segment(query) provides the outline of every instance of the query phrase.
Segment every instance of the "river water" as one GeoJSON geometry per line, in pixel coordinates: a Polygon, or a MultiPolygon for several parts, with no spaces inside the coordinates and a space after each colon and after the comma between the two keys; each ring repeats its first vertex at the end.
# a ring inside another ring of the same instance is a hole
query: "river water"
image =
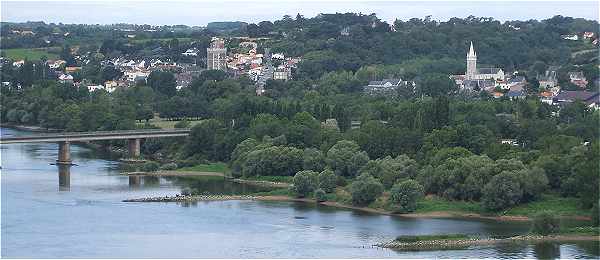
{"type": "MultiPolygon", "coordinates": [[[[370,214],[303,203],[278,202],[235,201],[201,202],[190,204],[164,203],[124,203],[122,199],[176,194],[189,185],[209,193],[243,193],[255,191],[255,187],[231,183],[216,179],[150,178],[132,179],[119,174],[119,163],[78,145],[72,145],[72,159],[78,165],[71,168],[69,187],[60,187],[57,166],[51,165],[57,158],[57,144],[21,144],[1,145],[1,256],[8,258],[254,258],[373,258],[597,258],[600,254],[595,242],[559,244],[555,243],[484,246],[458,250],[428,251],[395,251],[370,246],[376,243],[390,240],[399,235],[419,234],[461,233],[487,235],[508,235],[526,233],[529,227],[527,223],[513,223],[457,219],[413,219],[370,214]]],[[[2,136],[26,134],[24,132],[2,128],[2,136]]]]}

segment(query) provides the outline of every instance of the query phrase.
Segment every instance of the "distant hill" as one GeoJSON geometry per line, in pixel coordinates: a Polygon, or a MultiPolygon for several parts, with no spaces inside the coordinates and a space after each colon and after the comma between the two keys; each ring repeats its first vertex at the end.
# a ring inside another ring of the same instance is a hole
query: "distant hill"
{"type": "Polygon", "coordinates": [[[246,22],[234,21],[236,22],[214,22],[208,23],[207,28],[208,29],[212,31],[219,32],[229,32],[233,31],[238,30],[248,25],[246,22]]]}

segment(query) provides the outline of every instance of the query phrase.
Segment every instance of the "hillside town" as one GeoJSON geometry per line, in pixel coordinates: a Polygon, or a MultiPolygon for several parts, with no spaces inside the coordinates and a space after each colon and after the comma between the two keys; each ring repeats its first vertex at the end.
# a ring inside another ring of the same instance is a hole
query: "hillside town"
{"type": "MultiPolygon", "coordinates": [[[[153,71],[166,71],[175,75],[177,89],[186,88],[203,70],[221,70],[233,78],[244,76],[255,82],[256,94],[261,95],[266,92],[264,87],[267,80],[279,80],[286,81],[292,79],[302,57],[291,57],[281,53],[270,53],[268,47],[262,47],[260,52],[258,43],[270,38],[233,37],[227,38],[211,37],[210,44],[205,50],[198,49],[193,42],[179,56],[187,58],[177,62],[167,57],[157,58],[153,54],[146,57],[130,58],[124,56],[101,59],[100,64],[102,68],[114,68],[118,77],[102,82],[93,82],[80,76],[82,68],[89,64],[96,54],[89,52],[82,54],[73,53],[74,62],[68,66],[64,59],[46,59],[45,65],[58,82],[93,91],[104,90],[110,93],[119,88],[125,88],[133,86],[140,82],[145,82],[153,71]],[[233,48],[227,48],[229,42],[238,42],[233,48]]],[[[509,71],[496,67],[480,67],[477,63],[477,54],[473,42],[469,42],[469,47],[466,57],[466,69],[464,74],[449,76],[462,92],[484,92],[496,98],[522,99],[528,96],[537,96],[542,102],[554,105],[580,100],[596,110],[600,104],[598,91],[586,90],[590,86],[599,87],[599,78],[590,83],[581,71],[568,71],[569,85],[577,87],[566,88],[558,83],[558,72],[560,65],[549,66],[544,72],[538,73],[532,77],[518,71],[509,71]]],[[[417,85],[414,79],[387,78],[370,82],[362,88],[365,94],[393,96],[399,89],[416,93],[417,85]]],[[[598,46],[598,36],[593,32],[583,32],[579,34],[563,35],[563,39],[569,41],[584,41],[598,46]]],[[[13,60],[1,57],[0,66],[12,66],[15,70],[24,64],[26,60],[13,60]]],[[[31,30],[13,30],[12,33],[18,35],[36,35],[31,30]]],[[[135,30],[129,29],[121,29],[125,37],[135,38],[135,30]]],[[[349,37],[349,28],[345,27],[340,33],[341,36],[349,37]]],[[[2,87],[13,87],[10,82],[4,80],[2,87]]],[[[66,37],[71,33],[65,32],[58,36],[66,37]]],[[[152,52],[161,52],[160,46],[152,52]]],[[[143,31],[156,31],[156,29],[146,29],[143,31]]]]}

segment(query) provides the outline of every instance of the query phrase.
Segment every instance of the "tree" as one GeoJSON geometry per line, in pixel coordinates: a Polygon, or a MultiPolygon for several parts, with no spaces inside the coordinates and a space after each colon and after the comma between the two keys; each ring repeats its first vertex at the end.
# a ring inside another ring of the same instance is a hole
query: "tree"
{"type": "Polygon", "coordinates": [[[513,172],[503,172],[495,176],[484,186],[482,200],[484,208],[488,210],[495,211],[501,210],[515,205],[519,203],[521,198],[522,198],[523,192],[521,185],[520,177],[513,172]]]}
{"type": "Polygon", "coordinates": [[[376,179],[368,173],[363,173],[354,180],[350,186],[350,191],[352,199],[352,203],[356,205],[362,206],[367,205],[374,201],[378,197],[380,196],[383,191],[383,185],[376,179]]]}
{"type": "Polygon", "coordinates": [[[318,183],[319,183],[318,187],[327,193],[330,193],[334,191],[336,187],[337,179],[337,177],[332,170],[327,169],[322,171],[321,171],[318,176],[318,183]]]}
{"type": "Polygon", "coordinates": [[[327,153],[327,164],[337,175],[347,177],[352,177],[356,175],[359,169],[363,166],[368,162],[368,155],[364,152],[360,151],[358,144],[352,141],[342,140],[343,141],[338,141],[335,145],[331,147],[327,153]]]}
{"type": "Polygon", "coordinates": [[[314,191],[317,187],[317,173],[313,171],[300,171],[295,174],[293,181],[293,190],[298,197],[305,197],[314,191]]]}
{"type": "Polygon", "coordinates": [[[391,188],[398,180],[402,179],[415,178],[417,174],[418,165],[416,161],[405,155],[401,155],[393,159],[390,155],[381,159],[372,160],[367,163],[361,171],[361,173],[366,172],[376,177],[381,181],[385,188],[391,188]]]}
{"type": "Polygon", "coordinates": [[[306,170],[311,170],[319,172],[323,171],[325,167],[325,158],[323,154],[320,150],[313,148],[306,148],[308,149],[304,149],[303,160],[303,169],[306,170]]]}
{"type": "Polygon", "coordinates": [[[521,185],[523,192],[523,196],[522,201],[530,201],[538,199],[541,197],[542,192],[546,190],[548,186],[548,180],[545,173],[543,169],[536,167],[533,168],[519,171],[517,173],[521,179],[521,185]]]}
{"type": "Polygon", "coordinates": [[[176,83],[174,75],[172,73],[163,71],[156,70],[151,73],[150,74],[147,79],[147,85],[151,87],[155,91],[162,94],[168,96],[166,97],[171,97],[175,95],[177,91],[176,88],[176,83]]]}
{"type": "Polygon", "coordinates": [[[403,213],[413,212],[417,206],[417,201],[424,196],[424,190],[423,186],[414,180],[408,179],[394,185],[390,192],[390,202],[392,203],[392,207],[396,209],[398,212],[403,213]]]}
{"type": "Polygon", "coordinates": [[[548,235],[560,232],[560,222],[558,218],[556,218],[556,213],[549,211],[541,211],[543,212],[536,213],[534,217],[532,228],[532,232],[537,234],[544,235],[548,235]]]}

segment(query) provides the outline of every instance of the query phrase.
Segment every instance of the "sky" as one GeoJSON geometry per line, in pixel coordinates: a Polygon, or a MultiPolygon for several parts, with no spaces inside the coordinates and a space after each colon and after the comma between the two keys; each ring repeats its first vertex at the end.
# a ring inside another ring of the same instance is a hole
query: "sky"
{"type": "Polygon", "coordinates": [[[1,0],[0,5],[0,21],[8,22],[43,21],[49,23],[102,24],[125,23],[161,25],[181,24],[205,26],[208,22],[219,21],[241,21],[255,23],[266,20],[274,21],[287,14],[294,17],[298,12],[308,18],[321,13],[350,12],[360,12],[364,14],[376,13],[381,20],[391,22],[397,19],[407,20],[411,18],[422,18],[428,15],[439,21],[445,21],[453,17],[463,18],[472,15],[480,17],[492,17],[499,21],[514,20],[545,19],[557,15],[599,20],[599,1],[593,1],[483,1],[394,1],[340,1],[252,0],[241,1],[231,0],[203,0],[147,1],[131,0],[117,1],[113,0],[103,1],[84,0],[76,1],[27,1],[1,0]]]}

